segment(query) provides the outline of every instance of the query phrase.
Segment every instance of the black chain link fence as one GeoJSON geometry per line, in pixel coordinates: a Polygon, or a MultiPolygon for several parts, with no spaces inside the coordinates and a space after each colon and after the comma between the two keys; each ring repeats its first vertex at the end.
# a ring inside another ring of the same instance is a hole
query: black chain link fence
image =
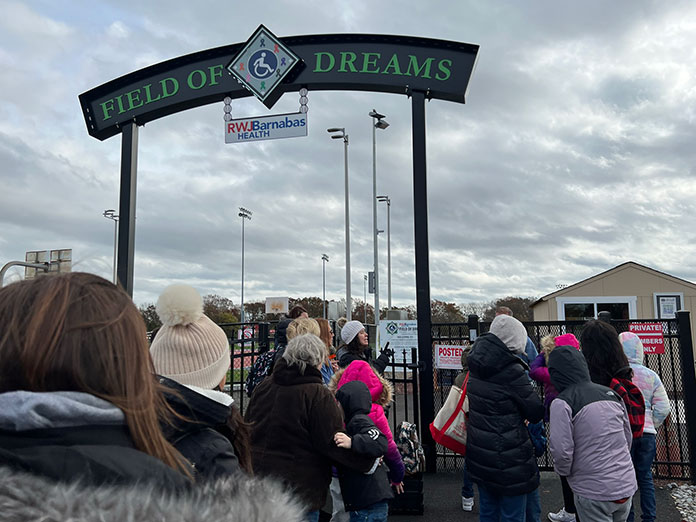
{"type": "MultiPolygon", "coordinates": [[[[628,331],[630,323],[661,323],[664,340],[664,354],[648,353],[644,355],[644,365],[656,372],[665,386],[671,404],[671,414],[662,426],[658,428],[656,437],[657,451],[653,469],[655,478],[693,480],[691,446],[686,401],[696,399],[688,395],[684,381],[685,371],[694,371],[689,367],[693,354],[685,354],[682,350],[691,350],[691,331],[681,333],[678,319],[660,320],[651,319],[637,320],[610,321],[619,332],[628,331]],[[688,335],[687,347],[682,347],[681,339],[688,335]],[[685,369],[684,358],[688,359],[685,369]]],[[[550,321],[524,323],[529,336],[539,349],[542,337],[549,335],[556,336],[572,332],[579,340],[585,321],[550,321]]],[[[468,325],[458,324],[434,324],[432,330],[432,339],[434,344],[465,345],[471,342],[471,333],[468,325]]],[[[434,377],[434,403],[436,412],[442,407],[458,372],[457,370],[436,370],[434,377]]],[[[437,470],[450,472],[461,470],[463,457],[437,444],[437,470]]],[[[553,471],[553,460],[547,448],[546,453],[537,459],[539,470],[553,471]]],[[[488,331],[491,322],[479,322],[477,334],[488,331]]],[[[533,384],[543,402],[543,387],[533,383],[533,384]]],[[[690,323],[682,321],[682,328],[690,323]]],[[[545,426],[548,437],[548,422],[545,426]]]]}

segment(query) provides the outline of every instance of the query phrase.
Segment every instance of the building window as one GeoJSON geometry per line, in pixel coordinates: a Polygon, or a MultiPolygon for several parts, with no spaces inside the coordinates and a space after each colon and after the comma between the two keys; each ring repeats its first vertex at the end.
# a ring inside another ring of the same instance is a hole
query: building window
{"type": "Polygon", "coordinates": [[[637,317],[636,306],[637,298],[633,296],[618,296],[608,297],[560,297],[556,298],[557,303],[558,319],[572,321],[572,320],[585,321],[590,319],[597,318],[599,313],[605,311],[610,312],[612,319],[619,320],[627,320],[637,317]]]}
{"type": "Polygon", "coordinates": [[[610,312],[612,319],[617,320],[629,320],[629,308],[628,303],[596,303],[597,311],[597,317],[600,312],[606,311],[610,312]]]}
{"type": "Polygon", "coordinates": [[[565,320],[573,321],[576,320],[584,321],[595,317],[594,304],[570,303],[564,304],[565,320]]]}

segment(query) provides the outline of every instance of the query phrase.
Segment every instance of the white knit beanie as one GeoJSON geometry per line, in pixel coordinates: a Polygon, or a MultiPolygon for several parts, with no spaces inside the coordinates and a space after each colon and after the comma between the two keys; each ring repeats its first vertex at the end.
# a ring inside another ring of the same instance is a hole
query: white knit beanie
{"type": "Polygon", "coordinates": [[[195,386],[209,390],[218,387],[230,366],[230,353],[228,340],[225,331],[203,314],[203,305],[201,297],[195,289],[187,285],[177,284],[168,287],[164,290],[157,301],[156,310],[163,324],[152,343],[150,350],[156,372],[181,384],[195,386]]]}
{"type": "Polygon", "coordinates": [[[354,321],[348,321],[343,327],[341,331],[341,337],[344,343],[349,344],[364,327],[363,324],[358,321],[352,320],[354,321]]]}
{"type": "Polygon", "coordinates": [[[515,353],[520,354],[524,353],[527,340],[527,333],[523,324],[512,316],[502,314],[495,317],[490,327],[489,331],[497,337],[507,346],[509,350],[515,353]]]}

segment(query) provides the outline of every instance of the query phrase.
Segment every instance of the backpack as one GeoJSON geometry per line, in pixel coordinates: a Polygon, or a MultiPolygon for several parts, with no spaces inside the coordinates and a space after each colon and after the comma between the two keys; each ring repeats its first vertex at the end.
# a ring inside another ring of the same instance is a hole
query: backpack
{"type": "Polygon", "coordinates": [[[425,455],[417,434],[417,429],[416,425],[407,421],[403,421],[399,427],[395,441],[402,458],[404,464],[405,470],[407,474],[412,474],[416,473],[425,466],[425,455]]]}
{"type": "Polygon", "coordinates": [[[245,391],[250,398],[256,386],[267,376],[271,374],[274,363],[276,352],[275,350],[270,350],[259,355],[250,369],[245,382],[245,391]]]}

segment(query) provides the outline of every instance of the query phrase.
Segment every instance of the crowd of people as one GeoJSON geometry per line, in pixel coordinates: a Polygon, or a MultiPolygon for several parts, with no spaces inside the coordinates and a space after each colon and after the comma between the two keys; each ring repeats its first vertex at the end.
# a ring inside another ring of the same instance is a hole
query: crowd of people
{"type": "Polygon", "coordinates": [[[345,354],[332,358],[333,334],[328,321],[311,319],[302,307],[295,307],[279,325],[269,371],[255,386],[244,418],[229,394],[223,392],[232,362],[227,334],[204,314],[201,295],[188,285],[171,285],[163,290],[155,307],[163,324],[149,344],[142,317],[127,293],[99,276],[83,273],[69,273],[19,282],[0,290],[0,504],[7,520],[280,520],[285,522],[317,519],[331,489],[336,520],[387,520],[388,500],[402,491],[404,467],[383,410],[391,399],[391,384],[381,376],[387,357],[372,362],[365,327],[357,321],[347,321],[340,332],[345,354]]]}
{"type": "Polygon", "coordinates": [[[546,443],[540,420],[549,424],[548,444],[562,487],[564,504],[559,512],[547,514],[552,522],[634,521],[632,497],[639,489],[642,521],[653,522],[656,518],[655,494],[651,469],[656,454],[655,433],[671,411],[664,387],[656,373],[643,365],[643,347],[639,337],[633,332],[618,332],[612,325],[602,320],[590,320],[583,326],[579,341],[573,334],[546,337],[541,340],[542,351],[527,364],[530,356],[526,328],[507,311],[502,309],[492,322],[489,332],[477,338],[471,349],[465,350],[462,359],[464,370],[455,384],[461,384],[467,375],[468,412],[466,460],[462,493],[462,508],[470,512],[474,504],[473,483],[478,485],[480,521],[538,522],[540,518],[539,494],[539,473],[535,458],[546,443]],[[545,389],[543,403],[532,386],[532,379],[545,389]]]}
{"type": "MultiPolygon", "coordinates": [[[[189,285],[171,285],[163,290],[155,306],[163,324],[149,344],[141,315],[126,292],[100,277],[82,272],[22,281],[0,289],[0,502],[7,519],[110,520],[250,520],[317,521],[330,493],[333,506],[332,521],[386,521],[389,499],[403,492],[404,464],[384,414],[394,391],[383,373],[391,354],[386,350],[373,360],[364,326],[359,321],[346,321],[340,331],[340,348],[333,354],[333,332],[327,320],[309,318],[306,309],[297,306],[278,324],[274,348],[266,359],[269,368],[254,385],[244,418],[225,388],[231,363],[228,335],[204,314],[201,295],[189,285]]],[[[468,436],[462,495],[463,510],[474,508],[474,484],[478,487],[480,521],[537,522],[540,517],[538,456],[546,446],[544,423],[549,423],[549,447],[563,487],[564,508],[548,515],[551,521],[633,521],[632,496],[640,488],[642,521],[656,520],[651,465],[655,455],[655,431],[669,414],[669,402],[659,376],[642,365],[643,347],[635,333],[620,333],[603,321],[588,321],[578,341],[572,334],[543,338],[539,355],[522,324],[503,309],[464,355],[461,379],[467,379],[468,436]],[[531,380],[543,385],[545,401],[540,400],[531,380]]]]}

